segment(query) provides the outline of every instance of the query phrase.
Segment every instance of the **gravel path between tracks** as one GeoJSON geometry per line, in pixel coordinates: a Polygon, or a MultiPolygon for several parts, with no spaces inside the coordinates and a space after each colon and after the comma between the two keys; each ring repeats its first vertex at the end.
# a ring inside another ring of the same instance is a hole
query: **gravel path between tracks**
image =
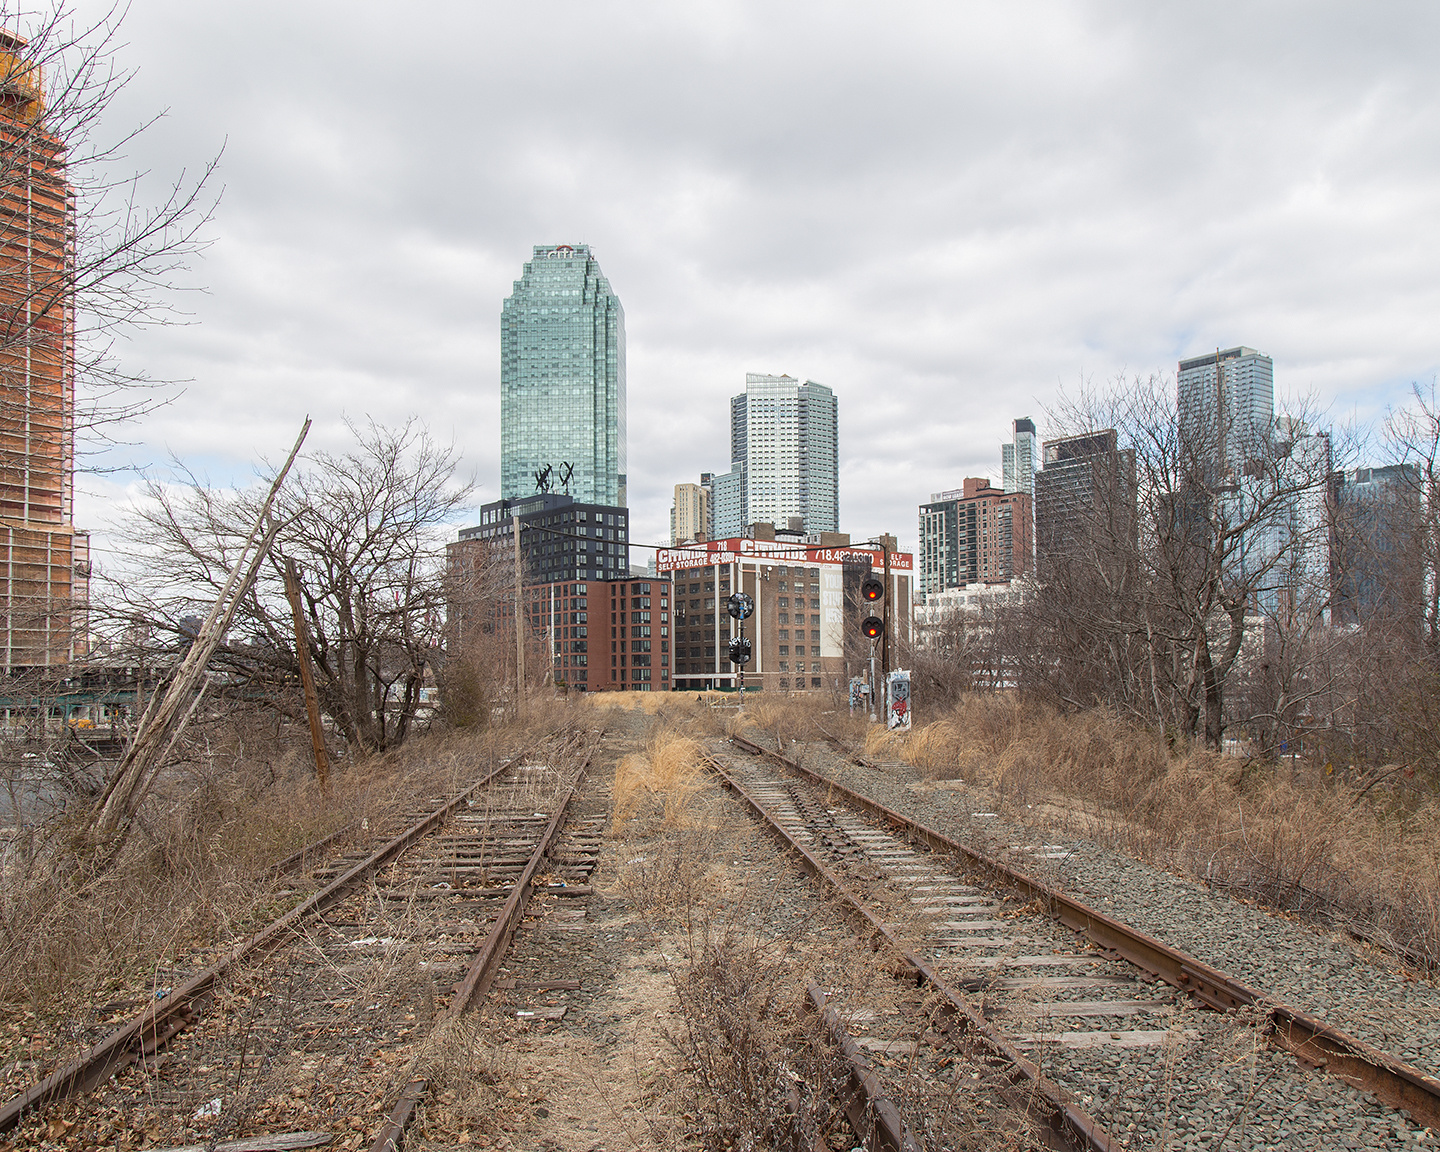
{"type": "MultiPolygon", "coordinates": [[[[656,1079],[673,1073],[666,1035],[676,1009],[667,950],[638,925],[627,901],[612,889],[619,851],[615,841],[608,841],[592,883],[595,894],[583,900],[536,900],[515,938],[492,991],[446,1057],[453,1066],[435,1079],[435,1099],[426,1103],[406,1141],[409,1149],[434,1150],[462,1147],[587,1152],[649,1145],[649,1125],[663,1121],[654,1112],[656,1079]]],[[[581,795],[571,806],[575,817],[610,812],[615,764],[622,755],[642,748],[651,717],[617,708],[606,713],[607,727],[581,795]]]]}
{"type": "MultiPolygon", "coordinates": [[[[811,745],[787,750],[808,767],[862,791],[890,807],[1026,871],[1296,1007],[1306,1010],[1433,1075],[1440,1074],[1440,989],[1406,971],[1388,952],[1354,943],[1344,935],[1279,915],[1046,825],[1042,818],[1024,825],[999,818],[994,796],[955,781],[922,782],[907,764],[881,764],[871,769],[844,759],[827,746],[811,745]]],[[[1296,1147],[1440,1147],[1440,1136],[1411,1126],[1402,1114],[1371,1108],[1349,1088],[1330,1091],[1329,1098],[1345,1096],[1362,1114],[1346,1118],[1345,1108],[1313,1100],[1275,1099],[1260,1106],[1261,1113],[1296,1118],[1296,1147]]],[[[1200,1133],[1187,1134],[1172,1147],[1207,1147],[1200,1133]]],[[[1267,1057],[1277,1068],[1291,1059],[1270,1053],[1267,1057]]]]}
{"type": "MultiPolygon", "coordinates": [[[[501,975],[514,986],[491,993],[465,1041],[472,1064],[489,1084],[488,1094],[458,1080],[406,1140],[409,1148],[433,1150],[473,1146],[543,1152],[598,1152],[623,1149],[720,1147],[714,1112],[724,1110],[680,1049],[708,1027],[692,996],[688,1013],[680,993],[696,957],[732,947],[741,964],[731,971],[743,985],[752,974],[791,1028],[808,979],[816,979],[843,1009],[862,1009],[866,1022],[853,1027],[884,1045],[914,1017],[901,1003],[918,995],[911,981],[893,979],[891,960],[859,944],[851,923],[716,781],[700,777],[685,816],[672,822],[655,809],[607,831],[605,847],[583,910],[549,902],[518,933],[501,975]],[[476,1103],[490,1106],[490,1115],[477,1114],[476,1103]]],[[[612,813],[615,763],[626,753],[642,748],[651,718],[616,710],[579,811],[612,813]]],[[[987,1126],[975,1141],[946,1144],[960,1149],[1032,1146],[1004,1138],[1026,1127],[987,1098],[969,1106],[966,1118],[987,1126]]],[[[758,1085],[726,1080],[727,1033],[714,1032],[706,1042],[720,1056],[703,1074],[736,1099],[758,1085]]],[[[834,1149],[855,1148],[858,1140],[844,1128],[831,1139],[834,1149]]],[[[876,1064],[906,1065],[902,1058],[876,1055],[876,1064]]],[[[753,1036],[757,1050],[775,1039],[753,1036]]]]}

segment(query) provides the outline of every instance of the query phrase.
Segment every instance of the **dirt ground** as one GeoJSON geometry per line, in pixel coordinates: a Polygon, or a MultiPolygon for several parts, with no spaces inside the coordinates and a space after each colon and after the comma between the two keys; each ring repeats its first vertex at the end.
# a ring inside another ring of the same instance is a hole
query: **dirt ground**
{"type": "MultiPolygon", "coordinates": [[[[652,852],[664,829],[628,829],[621,835],[607,825],[607,838],[593,882],[595,894],[583,899],[537,898],[524,928],[517,935],[498,983],[515,987],[494,989],[474,1023],[451,1042],[449,1078],[408,1143],[418,1148],[486,1147],[587,1152],[674,1144],[666,1136],[673,1124],[660,1105],[676,1068],[676,1051],[669,1038],[680,1025],[672,968],[677,959],[675,941],[657,935],[621,889],[628,862],[652,852]]],[[[616,711],[589,778],[580,812],[608,813],[616,764],[623,755],[641,750],[652,723],[649,715],[616,711]]]]}

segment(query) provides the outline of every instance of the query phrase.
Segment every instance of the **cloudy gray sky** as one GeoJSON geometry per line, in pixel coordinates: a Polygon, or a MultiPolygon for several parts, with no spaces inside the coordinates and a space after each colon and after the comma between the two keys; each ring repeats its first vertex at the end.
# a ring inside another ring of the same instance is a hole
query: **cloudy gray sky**
{"type": "MultiPolygon", "coordinates": [[[[1278,391],[1315,394],[1336,418],[1373,419],[1439,367],[1440,85],[1434,65],[1440,10],[1430,3],[743,3],[739,2],[347,3],[132,0],[119,59],[139,72],[110,113],[115,132],[162,108],[170,114],[128,151],[158,182],[224,149],[212,246],[190,275],[192,325],[140,333],[122,348],[129,366],[191,382],[182,398],[132,431],[138,461],[174,453],[218,479],[245,477],[256,455],[282,456],[305,412],[316,417],[315,445],[340,446],[343,415],[394,422],[416,413],[460,449],[485,501],[498,495],[498,312],[534,243],[590,243],[627,311],[631,539],[665,542],[672,484],[728,465],[727,401],[750,371],[785,372],[829,384],[840,398],[841,524],[858,538],[888,529],[913,545],[918,502],[970,475],[995,475],[1011,417],[1042,414],[1061,386],[1174,368],[1178,358],[1244,342],[1274,356],[1278,391]]],[[[116,479],[89,480],[78,518],[101,527],[119,496],[116,479]]]]}

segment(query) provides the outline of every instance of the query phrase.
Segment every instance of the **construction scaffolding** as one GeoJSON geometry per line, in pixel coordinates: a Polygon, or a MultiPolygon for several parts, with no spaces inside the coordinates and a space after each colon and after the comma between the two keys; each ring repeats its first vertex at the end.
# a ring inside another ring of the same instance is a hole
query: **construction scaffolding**
{"type": "Polygon", "coordinates": [[[73,521],[75,375],[73,295],[74,261],[73,199],[66,176],[64,144],[45,131],[41,69],[26,59],[24,40],[0,30],[0,669],[9,676],[24,669],[64,664],[84,652],[90,564],[88,535],[75,529],[73,521]]]}

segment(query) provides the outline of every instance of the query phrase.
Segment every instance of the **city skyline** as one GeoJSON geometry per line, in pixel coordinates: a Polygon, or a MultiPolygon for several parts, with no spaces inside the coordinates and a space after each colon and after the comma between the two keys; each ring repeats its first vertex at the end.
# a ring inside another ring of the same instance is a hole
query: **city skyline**
{"type": "MultiPolygon", "coordinates": [[[[1440,16],[1386,3],[1369,8],[1362,35],[1335,9],[1297,26],[1281,12],[1248,12],[1237,44],[1232,10],[1089,5],[987,10],[914,6],[897,13],[797,10],[778,16],[733,3],[626,24],[583,9],[540,87],[525,48],[545,36],[543,13],[436,5],[421,29],[362,2],[340,23],[318,10],[245,9],[245,21],[273,21],[287,30],[260,54],[234,51],[240,9],[223,4],[199,10],[153,0],[126,15],[122,64],[139,72],[105,132],[111,137],[167,107],[171,114],[127,149],[152,193],[225,147],[211,247],[174,302],[191,323],[143,331],[119,347],[126,367],[187,383],[177,402],[127,431],[107,462],[161,467],[170,452],[219,483],[247,483],[257,461],[283,451],[306,412],[317,418],[310,444],[331,451],[344,442],[343,416],[395,424],[417,414],[481,482],[476,506],[499,495],[499,336],[492,317],[534,242],[569,236],[591,244],[627,311],[629,498],[636,541],[664,542],[674,482],[718,466],[710,427],[746,368],[785,365],[832,386],[847,405],[839,459],[847,531],[913,533],[916,499],[994,470],[1009,419],[1028,411],[1042,424],[1057,397],[1126,373],[1174,372],[1177,360],[1245,340],[1274,358],[1280,391],[1311,392],[1336,421],[1374,422],[1440,369],[1430,251],[1436,227],[1435,85],[1425,52],[1440,16]],[[401,69],[415,89],[407,108],[374,108],[372,77],[401,69]],[[590,65],[599,55],[615,62],[601,115],[576,112],[594,103],[590,65]],[[1203,72],[1206,86],[1173,82],[1203,72]]],[[[103,532],[133,495],[130,474],[82,476],[76,519],[103,532]]]]}

